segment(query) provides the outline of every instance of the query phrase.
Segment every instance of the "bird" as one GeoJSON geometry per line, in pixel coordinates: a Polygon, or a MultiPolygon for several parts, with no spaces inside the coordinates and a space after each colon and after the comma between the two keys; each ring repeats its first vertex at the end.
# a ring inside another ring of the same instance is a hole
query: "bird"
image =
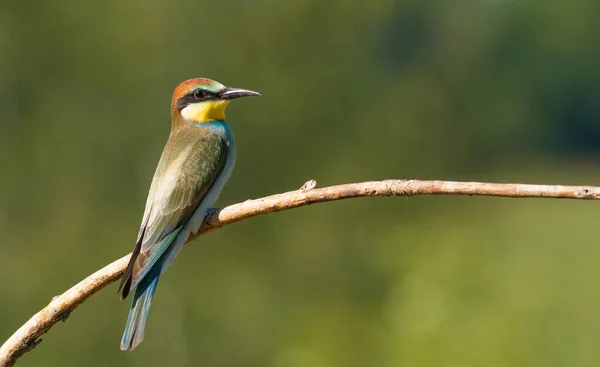
{"type": "Polygon", "coordinates": [[[183,82],[175,88],[171,102],[171,130],[151,183],[141,224],[134,249],[119,286],[120,299],[124,300],[133,288],[135,289],[120,346],[120,350],[133,350],[142,342],[149,310],[160,276],[174,260],[191,234],[196,234],[204,220],[207,211],[216,200],[231,174],[236,158],[236,146],[230,126],[225,119],[225,109],[232,99],[249,96],[261,96],[258,92],[244,89],[227,87],[216,81],[205,78],[193,78],[183,82]]]}

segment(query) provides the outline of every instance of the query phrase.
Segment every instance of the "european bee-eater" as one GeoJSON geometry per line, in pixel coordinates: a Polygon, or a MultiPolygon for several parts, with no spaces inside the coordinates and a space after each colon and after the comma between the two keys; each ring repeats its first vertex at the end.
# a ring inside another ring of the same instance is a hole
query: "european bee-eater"
{"type": "Polygon", "coordinates": [[[171,103],[171,115],[172,119],[170,135],[162,154],[151,184],[141,225],[134,250],[119,287],[122,301],[132,288],[136,287],[120,347],[124,350],[132,350],[143,340],[145,325],[151,303],[160,275],[173,261],[190,235],[198,232],[208,209],[217,198],[231,174],[236,157],[236,145],[229,125],[225,120],[225,110],[230,100],[241,97],[261,95],[253,91],[227,87],[211,79],[198,78],[185,81],[175,89],[171,103]]]}

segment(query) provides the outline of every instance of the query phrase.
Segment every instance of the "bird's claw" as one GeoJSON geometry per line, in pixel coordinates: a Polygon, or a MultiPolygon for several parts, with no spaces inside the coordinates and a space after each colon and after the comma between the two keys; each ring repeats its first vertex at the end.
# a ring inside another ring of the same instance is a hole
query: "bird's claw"
{"type": "Polygon", "coordinates": [[[219,210],[219,208],[208,208],[205,215],[204,220],[204,225],[208,226],[212,225],[209,223],[211,222],[213,217],[219,210]]]}

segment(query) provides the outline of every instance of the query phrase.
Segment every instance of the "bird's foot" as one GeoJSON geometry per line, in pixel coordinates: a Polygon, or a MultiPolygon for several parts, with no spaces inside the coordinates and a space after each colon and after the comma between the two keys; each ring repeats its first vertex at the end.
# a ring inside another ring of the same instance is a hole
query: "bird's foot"
{"type": "Polygon", "coordinates": [[[211,225],[210,223],[215,215],[217,215],[220,209],[218,208],[208,208],[205,215],[204,220],[204,225],[210,227],[211,225]]]}

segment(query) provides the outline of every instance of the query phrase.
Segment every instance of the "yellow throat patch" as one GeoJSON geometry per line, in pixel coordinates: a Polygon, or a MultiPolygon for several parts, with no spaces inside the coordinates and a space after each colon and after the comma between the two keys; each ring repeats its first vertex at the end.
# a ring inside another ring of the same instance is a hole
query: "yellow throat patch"
{"type": "Polygon", "coordinates": [[[225,110],[230,101],[226,100],[219,100],[215,101],[208,101],[191,104],[181,110],[181,115],[185,120],[192,121],[199,123],[204,123],[219,120],[225,120],[225,110]]]}

